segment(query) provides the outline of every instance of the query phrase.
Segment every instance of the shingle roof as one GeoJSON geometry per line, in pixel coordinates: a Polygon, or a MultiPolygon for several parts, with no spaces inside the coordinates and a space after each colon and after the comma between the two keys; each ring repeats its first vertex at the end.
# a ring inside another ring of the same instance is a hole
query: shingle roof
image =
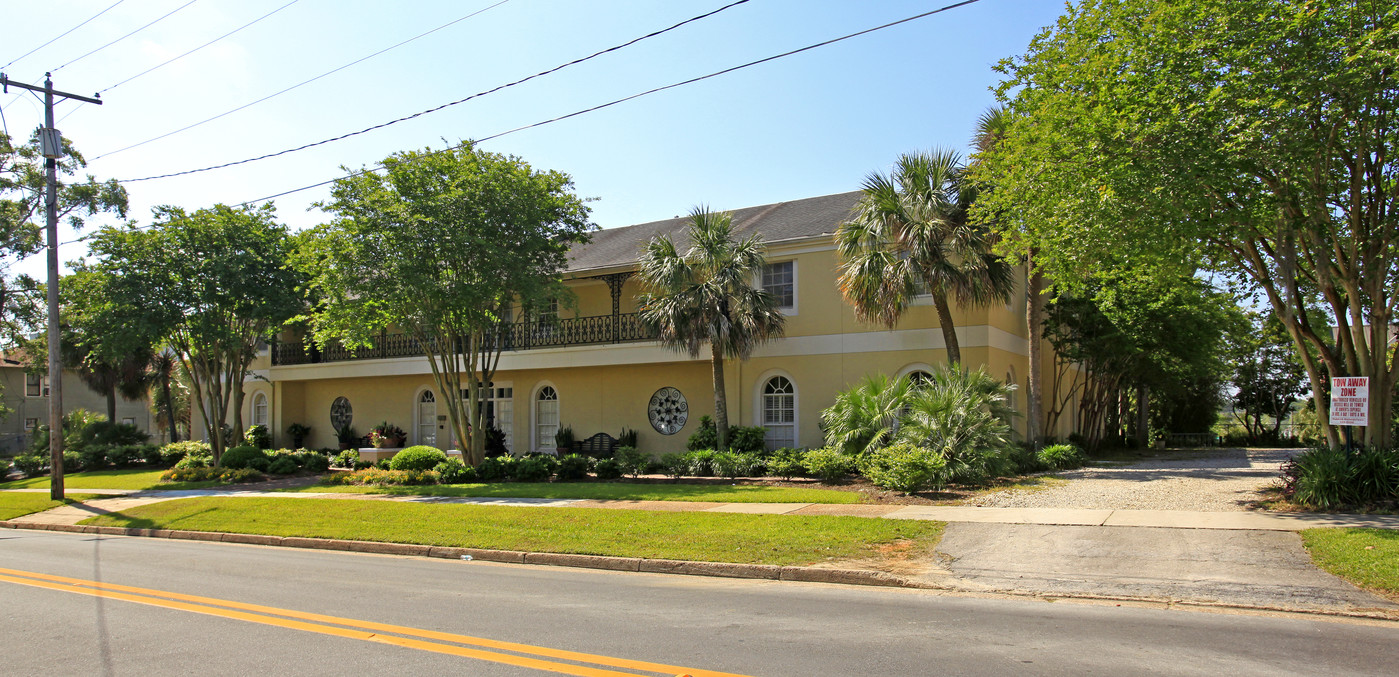
{"type": "MultiPolygon", "coordinates": [[[[860,190],[844,193],[732,210],[735,234],[743,238],[756,231],[768,243],[831,235],[839,223],[847,219],[861,194],[860,190]]],[[[568,273],[625,266],[637,262],[642,246],[657,235],[669,235],[682,252],[690,245],[685,233],[688,216],[594,232],[590,244],[576,246],[570,251],[568,273]]]]}

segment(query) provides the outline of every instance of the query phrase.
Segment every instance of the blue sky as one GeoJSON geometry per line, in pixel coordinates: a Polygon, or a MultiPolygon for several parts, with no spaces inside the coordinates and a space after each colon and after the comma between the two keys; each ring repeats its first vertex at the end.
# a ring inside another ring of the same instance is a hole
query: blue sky
{"type": "MultiPolygon", "coordinates": [[[[1054,0],[983,0],[917,21],[483,143],[485,149],[522,156],[534,166],[570,173],[600,227],[617,227],[684,214],[697,203],[728,209],[853,190],[870,171],[885,170],[899,153],[940,145],[966,150],[976,117],[993,102],[994,63],[1022,51],[1033,36],[1063,11],[1054,0]]],[[[239,160],[350,132],[462,98],[618,44],[728,4],[725,0],[506,0],[435,1],[298,0],[266,19],[193,54],[104,92],[102,106],[61,104],[58,127],[90,158],[89,172],[100,178],[136,178],[239,160]],[[489,6],[478,15],[217,121],[131,149],[119,149],[238,107],[489,6]]],[[[129,184],[133,219],[147,223],[154,205],[169,204],[190,208],[251,200],[335,177],[403,150],[479,138],[928,11],[950,2],[753,0],[679,29],[513,88],[351,139],[239,167],[129,184]]],[[[70,34],[3,69],[14,80],[38,84],[52,68],[57,89],[87,94],[104,89],[281,7],[291,0],[199,1],[85,59],[72,60],[136,29],[190,0],[126,0],[70,34]]],[[[1,66],[113,4],[117,0],[2,0],[1,66]]],[[[12,89],[0,102],[10,134],[25,138],[42,119],[39,102],[12,89]]],[[[297,230],[328,219],[309,205],[327,194],[322,187],[276,199],[281,219],[297,230]]],[[[84,247],[73,243],[61,252],[66,261],[82,256],[84,247]]]]}

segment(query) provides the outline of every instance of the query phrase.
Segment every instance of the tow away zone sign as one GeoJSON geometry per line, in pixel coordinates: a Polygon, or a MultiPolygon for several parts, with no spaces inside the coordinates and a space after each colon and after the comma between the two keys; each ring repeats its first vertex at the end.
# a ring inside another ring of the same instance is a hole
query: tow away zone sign
{"type": "Polygon", "coordinates": [[[1369,377],[1332,377],[1331,382],[1331,400],[1329,418],[1330,425],[1368,426],[1368,391],[1369,377]]]}

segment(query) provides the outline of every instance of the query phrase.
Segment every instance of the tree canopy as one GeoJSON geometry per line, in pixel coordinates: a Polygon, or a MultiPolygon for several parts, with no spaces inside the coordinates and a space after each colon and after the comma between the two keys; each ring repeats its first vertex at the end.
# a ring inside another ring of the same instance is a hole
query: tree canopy
{"type": "Polygon", "coordinates": [[[315,341],[341,340],[350,349],[371,346],[380,332],[391,329],[405,333],[427,354],[441,404],[446,404],[455,438],[463,444],[467,460],[474,465],[484,459],[486,433],[480,399],[482,386],[490,383],[505,343],[501,329],[516,304],[528,309],[569,294],[560,280],[570,246],[586,240],[592,227],[586,202],[574,194],[571,178],[562,172],[534,169],[520,158],[482,151],[469,142],[450,149],[399,152],[384,160],[384,173],[365,172],[336,181],[329,201],[318,205],[336,216],[305,241],[297,262],[311,277],[311,290],[320,303],[311,320],[315,341]]]}
{"type": "Polygon", "coordinates": [[[164,341],[188,364],[193,392],[218,460],[225,448],[223,427],[232,416],[232,434],[241,439],[243,385],[260,341],[268,339],[282,324],[302,310],[301,276],[289,267],[290,246],[286,227],[276,221],[273,206],[236,208],[220,205],[191,212],[175,207],[160,207],[149,229],[105,228],[90,242],[94,260],[81,268],[92,273],[87,310],[89,323],[109,347],[164,341]]]}
{"type": "Polygon", "coordinates": [[[1037,250],[1037,260],[1060,285],[1075,285],[1103,267],[1174,265],[1187,272],[1200,265],[1248,284],[1282,322],[1307,370],[1319,412],[1325,410],[1323,374],[1371,376],[1373,404],[1367,442],[1387,445],[1391,438],[1388,414],[1399,370],[1390,339],[1399,293],[1399,215],[1395,211],[1399,170],[1399,90],[1393,58],[1399,47],[1399,7],[1391,3],[1344,0],[1087,0],[1070,6],[1057,24],[1035,38],[1024,55],[1002,61],[1000,93],[1012,113],[1006,136],[980,156],[979,176],[997,187],[983,207],[1001,222],[1010,250],[1037,250]],[[1326,309],[1325,327],[1312,322],[1306,311],[1314,305],[1326,309]]]}

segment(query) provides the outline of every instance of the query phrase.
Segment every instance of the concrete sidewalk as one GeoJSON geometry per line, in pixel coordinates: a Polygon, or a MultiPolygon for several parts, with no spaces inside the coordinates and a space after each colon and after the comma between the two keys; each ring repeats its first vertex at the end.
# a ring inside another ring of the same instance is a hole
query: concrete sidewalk
{"type": "MultiPolygon", "coordinates": [[[[1399,529],[1399,515],[1243,512],[1206,512],[1147,510],[1108,510],[1045,508],[1000,508],[961,506],[919,506],[852,504],[771,503],[737,503],[526,498],[414,496],[302,492],[277,492],[231,489],[212,489],[163,491],[83,490],[72,493],[100,493],[108,496],[14,519],[20,523],[75,524],[94,515],[115,512],[134,506],[190,497],[249,497],[393,501],[406,502],[527,507],[565,507],[670,511],[691,511],[783,515],[838,515],[928,520],[964,523],[1074,526],[1139,527],[1227,530],[1294,531],[1318,527],[1359,527],[1399,529]]],[[[16,491],[48,492],[43,489],[16,491]]]]}

